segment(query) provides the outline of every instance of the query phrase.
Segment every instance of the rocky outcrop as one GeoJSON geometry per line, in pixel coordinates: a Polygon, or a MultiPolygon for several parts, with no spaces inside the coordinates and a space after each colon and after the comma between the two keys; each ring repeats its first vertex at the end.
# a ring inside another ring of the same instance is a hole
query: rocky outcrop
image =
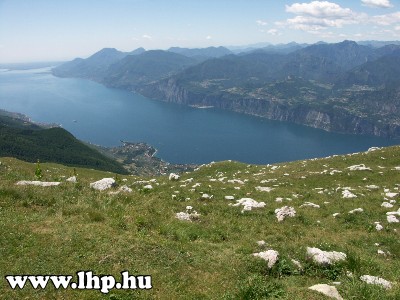
{"type": "Polygon", "coordinates": [[[250,96],[245,96],[241,97],[225,92],[208,93],[187,88],[181,83],[174,78],[170,78],[151,85],[143,86],[136,91],[147,97],[164,101],[187,105],[200,106],[212,106],[216,108],[238,112],[261,117],[273,120],[287,121],[329,131],[335,132],[368,135],[372,135],[391,138],[400,137],[400,125],[394,124],[388,125],[380,124],[359,116],[355,115],[346,109],[334,106],[325,108],[317,106],[313,107],[308,103],[291,105],[286,102],[277,100],[255,98],[250,96]]]}

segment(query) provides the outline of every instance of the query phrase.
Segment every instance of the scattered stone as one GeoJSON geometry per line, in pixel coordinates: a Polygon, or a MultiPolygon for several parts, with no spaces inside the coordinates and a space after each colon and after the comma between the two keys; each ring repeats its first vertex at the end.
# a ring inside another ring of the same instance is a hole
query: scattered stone
{"type": "Polygon", "coordinates": [[[51,186],[57,186],[61,184],[61,182],[50,182],[32,181],[20,181],[15,184],[17,185],[30,185],[46,187],[51,186]]]}
{"type": "Polygon", "coordinates": [[[267,261],[268,263],[268,268],[270,269],[274,266],[278,259],[279,255],[279,254],[277,251],[273,250],[268,250],[266,251],[257,253],[253,253],[253,256],[259,257],[267,261]]]}
{"type": "Polygon", "coordinates": [[[375,222],[376,226],[375,227],[377,231],[380,231],[384,229],[382,225],[378,222],[375,222]]]}
{"type": "Polygon", "coordinates": [[[379,277],[367,275],[364,275],[360,277],[360,279],[368,284],[380,285],[386,289],[391,289],[392,285],[392,283],[391,282],[379,277]]]}
{"type": "Polygon", "coordinates": [[[264,187],[258,186],[254,188],[258,191],[265,192],[269,192],[273,190],[274,190],[274,188],[266,187],[264,187]]]}
{"type": "Polygon", "coordinates": [[[66,181],[69,182],[76,183],[77,181],[77,180],[76,176],[74,176],[67,178],[66,181]]]}
{"type": "Polygon", "coordinates": [[[384,202],[380,205],[383,207],[388,208],[392,208],[393,206],[394,205],[388,202],[384,202]]]}
{"type": "Polygon", "coordinates": [[[262,247],[266,245],[266,242],[263,240],[258,241],[256,242],[258,246],[262,247]]]}
{"type": "Polygon", "coordinates": [[[371,152],[382,149],[383,148],[377,147],[370,147],[367,152],[371,152]]]}
{"type": "Polygon", "coordinates": [[[176,218],[179,220],[186,221],[190,221],[190,222],[194,220],[198,220],[200,216],[200,214],[198,214],[195,210],[194,211],[192,206],[186,206],[186,212],[182,212],[176,213],[176,218]]]}
{"type": "Polygon", "coordinates": [[[311,202],[306,202],[299,207],[307,207],[320,208],[320,206],[311,202]]]}
{"type": "Polygon", "coordinates": [[[379,188],[379,186],[373,185],[367,185],[366,188],[372,190],[380,189],[379,188]]]}
{"type": "Polygon", "coordinates": [[[377,253],[381,255],[385,255],[385,252],[381,250],[379,250],[378,248],[377,253]]]}
{"type": "Polygon", "coordinates": [[[388,192],[384,195],[386,195],[386,197],[392,198],[397,196],[399,194],[397,193],[392,192],[388,192]]]}
{"type": "Polygon", "coordinates": [[[393,212],[387,212],[386,215],[396,215],[400,216],[400,207],[397,211],[393,212]]]}
{"type": "Polygon", "coordinates": [[[208,195],[210,194],[204,193],[201,195],[201,199],[206,200],[206,199],[210,199],[214,196],[210,195],[212,196],[208,195]]]}
{"type": "Polygon", "coordinates": [[[115,195],[120,193],[121,192],[131,193],[132,191],[132,189],[125,185],[122,186],[116,191],[109,192],[110,195],[115,195]]]}
{"type": "Polygon", "coordinates": [[[242,185],[245,183],[241,180],[237,179],[234,179],[226,181],[229,183],[237,183],[242,185]]]}
{"type": "Polygon", "coordinates": [[[387,219],[388,223],[399,223],[399,221],[396,217],[395,215],[387,215],[387,219]]]}
{"type": "Polygon", "coordinates": [[[242,214],[244,211],[248,211],[252,210],[253,206],[255,208],[261,208],[265,206],[266,205],[265,202],[258,202],[253,199],[249,198],[242,198],[238,200],[235,201],[238,203],[234,204],[230,204],[233,206],[238,206],[242,205],[243,207],[242,214]]]}
{"type": "Polygon", "coordinates": [[[345,260],[347,256],[345,253],[334,251],[329,251],[331,252],[321,250],[317,248],[313,248],[307,247],[307,256],[311,258],[312,260],[318,264],[327,264],[329,265],[339,261],[345,260]]]}
{"type": "Polygon", "coordinates": [[[335,217],[341,214],[339,213],[335,213],[331,215],[334,217],[335,217]]]}
{"type": "Polygon", "coordinates": [[[294,208],[293,207],[285,206],[275,210],[275,213],[277,218],[279,222],[283,221],[286,217],[294,217],[296,214],[296,212],[294,208]]]}
{"type": "Polygon", "coordinates": [[[349,214],[352,214],[357,212],[361,212],[365,211],[361,208],[358,208],[354,209],[350,211],[349,210],[349,214]]]}
{"type": "Polygon", "coordinates": [[[367,170],[371,171],[371,170],[368,166],[367,168],[364,164],[360,164],[358,165],[354,165],[347,168],[348,169],[351,171],[362,171],[367,170]]]}
{"type": "Polygon", "coordinates": [[[225,198],[224,196],[225,200],[234,200],[234,196],[225,196],[225,198]]]}
{"type": "Polygon", "coordinates": [[[153,189],[152,185],[148,184],[150,185],[146,185],[142,188],[145,190],[149,190],[153,189]]]}
{"type": "Polygon", "coordinates": [[[316,291],[325,295],[331,298],[333,298],[339,300],[343,300],[335,286],[331,286],[326,284],[319,284],[309,287],[309,289],[316,291]]]}
{"type": "Polygon", "coordinates": [[[169,176],[169,180],[179,180],[180,176],[179,175],[174,173],[170,173],[169,176]]]}
{"type": "Polygon", "coordinates": [[[342,191],[342,197],[345,198],[356,198],[357,196],[348,190],[346,189],[342,191]]]}
{"type": "Polygon", "coordinates": [[[115,186],[115,180],[112,178],[104,178],[100,180],[93,183],[90,183],[90,187],[97,190],[101,190],[100,191],[108,189],[114,186],[115,186]]]}

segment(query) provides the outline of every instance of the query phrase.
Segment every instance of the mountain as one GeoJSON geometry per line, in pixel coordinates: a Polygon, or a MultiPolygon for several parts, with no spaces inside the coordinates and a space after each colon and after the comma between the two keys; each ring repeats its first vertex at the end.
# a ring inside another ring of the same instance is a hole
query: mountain
{"type": "Polygon", "coordinates": [[[138,55],[129,55],[120,60],[112,65],[107,69],[107,73],[101,81],[108,86],[129,89],[133,89],[137,86],[155,81],[174,74],[191,65],[196,64],[198,60],[183,55],[161,50],[151,50],[138,55]]]}
{"type": "MultiPolygon", "coordinates": [[[[283,45],[267,45],[265,49],[238,54],[228,54],[225,48],[190,49],[174,47],[166,51],[157,50],[144,52],[138,55],[128,55],[108,66],[97,80],[108,86],[131,90],[153,99],[195,106],[210,106],[277,120],[289,121],[330,131],[361,134],[368,134],[387,137],[400,137],[400,112],[392,105],[397,102],[398,70],[398,55],[399,45],[386,43],[379,48],[357,44],[354,40],[330,44],[321,42],[311,45],[291,43],[283,45]],[[205,59],[200,53],[216,56],[218,51],[227,55],[205,59]],[[387,107],[393,107],[392,112],[387,107]]],[[[79,65],[83,61],[75,59],[70,65],[79,65]]]]}
{"type": "Polygon", "coordinates": [[[389,45],[400,45],[400,41],[381,41],[372,40],[368,41],[360,41],[356,42],[360,45],[362,45],[369,46],[375,48],[380,48],[389,45]]]}
{"type": "Polygon", "coordinates": [[[230,50],[224,47],[220,46],[220,47],[197,48],[192,49],[188,48],[172,47],[167,50],[167,51],[172,52],[190,57],[207,58],[215,58],[224,56],[232,53],[230,50]]]}
{"type": "Polygon", "coordinates": [[[78,140],[71,134],[67,131],[59,127],[44,128],[43,126],[30,122],[28,118],[23,115],[0,111],[0,156],[14,157],[20,159],[31,162],[37,162],[35,161],[60,163],[71,166],[81,167],[85,167],[113,172],[123,174],[128,173],[122,166],[122,165],[111,159],[106,157],[78,140]]]}
{"type": "MultiPolygon", "coordinates": [[[[377,87],[386,88],[400,88],[400,48],[397,48],[397,50],[376,60],[365,63],[345,73],[336,83],[338,87],[350,87],[353,85],[361,85],[379,88],[377,87]]],[[[395,50],[396,48],[390,48],[395,50]]]]}
{"type": "Polygon", "coordinates": [[[113,48],[104,48],[86,59],[78,58],[70,62],[65,63],[52,69],[53,75],[61,77],[73,77],[86,78],[94,80],[100,80],[104,77],[107,72],[108,68],[113,64],[122,59],[128,55],[137,55],[143,53],[144,49],[142,48],[137,49],[129,53],[122,52],[117,50],[113,48]]]}
{"type": "Polygon", "coordinates": [[[343,42],[332,44],[315,44],[304,48],[300,50],[293,53],[294,59],[300,62],[305,58],[319,58],[323,62],[328,61],[333,64],[337,65],[341,70],[348,70],[354,67],[362,64],[368,61],[376,59],[377,57],[373,48],[365,46],[360,45],[353,41],[343,41],[343,42]]]}
{"type": "Polygon", "coordinates": [[[398,95],[395,90],[397,81],[397,65],[396,46],[387,46],[377,49],[358,45],[354,42],[346,41],[336,44],[318,44],[306,47],[286,55],[259,51],[242,55],[231,55],[206,61],[188,68],[175,75],[151,84],[139,87],[137,91],[148,97],[165,101],[197,106],[210,106],[263,117],[270,119],[287,121],[332,131],[348,133],[377,135],[387,137],[400,137],[400,113],[396,106],[398,95]],[[377,83],[369,88],[344,89],[339,83],[343,81],[349,83],[363,77],[368,72],[374,73],[369,78],[370,82],[377,83]],[[385,91],[375,89],[383,82],[389,82],[385,91]]]}

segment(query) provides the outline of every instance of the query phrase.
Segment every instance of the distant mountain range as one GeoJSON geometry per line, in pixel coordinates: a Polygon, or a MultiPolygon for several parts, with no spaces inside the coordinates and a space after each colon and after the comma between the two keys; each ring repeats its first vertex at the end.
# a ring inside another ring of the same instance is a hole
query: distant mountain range
{"type": "Polygon", "coordinates": [[[282,45],[265,45],[259,48],[248,47],[244,49],[217,47],[198,49],[191,49],[174,47],[165,51],[159,50],[145,51],[142,47],[130,53],[119,52],[115,49],[104,49],[85,59],[76,59],[52,69],[55,76],[89,78],[111,87],[122,88],[137,92],[154,99],[196,106],[211,106],[264,117],[271,119],[289,121],[331,131],[392,137],[400,137],[400,43],[370,41],[357,43],[353,41],[344,41],[339,43],[329,44],[321,42],[311,45],[293,43],[282,45]]]}

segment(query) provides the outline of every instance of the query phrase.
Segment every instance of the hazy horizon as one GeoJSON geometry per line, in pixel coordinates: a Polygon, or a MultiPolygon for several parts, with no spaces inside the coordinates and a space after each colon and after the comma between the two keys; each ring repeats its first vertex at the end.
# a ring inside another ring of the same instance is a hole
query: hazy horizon
{"type": "Polygon", "coordinates": [[[157,0],[96,0],[59,2],[47,0],[0,0],[0,63],[21,63],[70,60],[77,57],[85,58],[103,48],[114,48],[126,52],[142,47],[148,50],[176,47],[191,48],[243,46],[259,43],[268,43],[275,44],[295,42],[312,44],[321,41],[332,43],[346,40],[363,41],[368,40],[391,41],[400,39],[400,1],[389,0],[319,1],[274,1],[256,0],[248,1],[206,0],[202,1],[188,0],[183,2],[178,0],[165,1],[157,0]]]}

